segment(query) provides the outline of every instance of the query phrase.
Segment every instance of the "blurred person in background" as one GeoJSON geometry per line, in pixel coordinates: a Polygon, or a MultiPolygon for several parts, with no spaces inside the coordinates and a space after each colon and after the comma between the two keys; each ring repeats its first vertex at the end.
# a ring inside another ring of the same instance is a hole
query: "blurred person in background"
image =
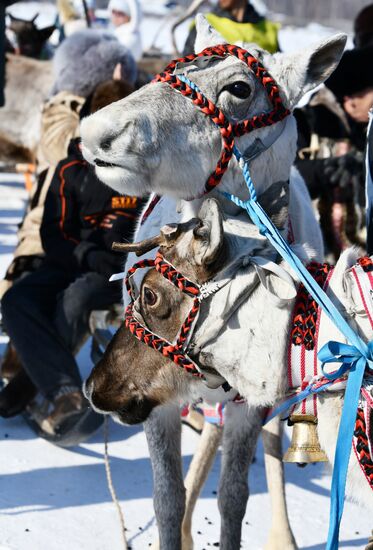
{"type": "MultiPolygon", "coordinates": [[[[109,283],[110,275],[122,269],[123,257],[110,249],[113,241],[130,240],[143,202],[135,197],[121,196],[98,180],[93,170],[82,157],[79,138],[70,141],[67,157],[58,164],[47,192],[40,232],[44,255],[39,266],[30,273],[24,273],[3,296],[1,303],[4,326],[18,355],[22,367],[0,393],[0,416],[10,417],[21,413],[37,394],[41,396],[41,404],[36,409],[35,419],[40,427],[40,434],[50,438],[62,436],[72,428],[76,422],[93,414],[82,394],[80,373],[74,356],[89,335],[89,319],[91,311],[109,308],[121,300],[121,283],[109,283]]],[[[125,82],[113,80],[97,85],[87,107],[87,114],[92,113],[110,103],[126,97],[133,89],[125,82]]]]}
{"type": "MultiPolygon", "coordinates": [[[[103,35],[97,31],[86,29],[66,39],[58,49],[53,61],[54,65],[55,80],[52,97],[44,105],[42,117],[41,139],[38,152],[38,167],[39,175],[31,192],[26,212],[17,234],[18,243],[4,279],[0,283],[0,298],[17,280],[39,268],[44,262],[44,251],[40,235],[40,231],[44,210],[45,199],[58,162],[66,157],[70,140],[79,136],[80,119],[89,113],[93,94],[99,84],[111,78],[118,82],[119,90],[127,95],[132,92],[137,73],[136,63],[129,51],[110,35],[103,35]]],[[[10,340],[1,361],[1,376],[10,381],[21,368],[21,362],[10,340]]],[[[115,100],[125,96],[119,95],[111,98],[115,100]]]]}
{"type": "Polygon", "coordinates": [[[110,13],[111,22],[114,28],[114,34],[121,44],[125,46],[130,50],[136,61],[138,61],[142,56],[143,51],[140,30],[140,26],[142,14],[139,0],[109,0],[108,9],[110,13]]]}
{"type": "Polygon", "coordinates": [[[345,51],[337,68],[321,89],[315,93],[306,107],[295,111],[298,124],[299,138],[298,142],[299,148],[296,164],[307,184],[312,198],[318,199],[318,207],[326,248],[331,261],[337,261],[341,252],[352,244],[365,247],[364,151],[366,144],[366,135],[369,112],[373,104],[373,45],[364,48],[345,51]]]}
{"type": "MultiPolygon", "coordinates": [[[[43,213],[45,198],[56,166],[60,160],[66,157],[70,140],[79,136],[80,118],[89,112],[89,107],[92,95],[99,84],[111,78],[122,81],[127,87],[128,94],[132,89],[137,76],[136,64],[130,52],[110,35],[104,35],[98,31],[88,29],[76,33],[70,37],[58,48],[53,62],[55,78],[51,97],[44,106],[42,116],[41,138],[38,150],[38,178],[32,191],[26,213],[18,233],[18,243],[11,263],[7,270],[4,280],[0,282],[0,299],[4,293],[23,272],[32,270],[39,265],[44,254],[39,232],[43,213]]],[[[5,357],[2,366],[7,370],[5,357]]]]}
{"type": "MultiPolygon", "coordinates": [[[[227,43],[253,42],[272,53],[279,51],[278,36],[279,25],[266,19],[264,16],[259,14],[249,0],[219,0],[217,6],[209,13],[205,14],[205,16],[212,27],[223,36],[227,43]]],[[[183,54],[187,55],[194,52],[194,45],[196,37],[196,32],[195,23],[193,22],[183,50],[183,54]]]]}
{"type": "Polygon", "coordinates": [[[38,152],[39,172],[47,165],[55,165],[60,159],[65,157],[70,139],[79,134],[79,115],[81,107],[99,83],[111,78],[116,67],[120,64],[120,76],[116,76],[133,87],[137,77],[137,68],[136,63],[130,51],[116,39],[111,34],[92,29],[86,29],[75,33],[64,41],[56,51],[53,61],[53,71],[55,78],[51,93],[51,98],[44,106],[42,118],[41,138],[38,152]]]}
{"type": "Polygon", "coordinates": [[[356,48],[362,48],[372,44],[373,42],[373,4],[369,4],[371,5],[366,6],[359,12],[354,21],[354,44],[356,48]]]}

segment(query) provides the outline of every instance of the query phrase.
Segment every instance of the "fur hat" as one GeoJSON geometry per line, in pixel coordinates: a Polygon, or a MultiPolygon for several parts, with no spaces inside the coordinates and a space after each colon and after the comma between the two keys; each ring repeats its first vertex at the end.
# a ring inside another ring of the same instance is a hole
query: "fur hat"
{"type": "Polygon", "coordinates": [[[132,86],[122,80],[108,80],[98,85],[93,93],[90,103],[90,113],[93,113],[106,106],[112,103],[120,100],[126,97],[131,94],[135,90],[132,86]]]}
{"type": "Polygon", "coordinates": [[[354,21],[354,42],[355,46],[361,48],[373,43],[373,4],[369,4],[371,5],[366,6],[359,12],[354,21]]]}
{"type": "Polygon", "coordinates": [[[337,99],[341,101],[344,96],[349,96],[360,92],[369,87],[373,87],[373,73],[372,69],[373,61],[373,46],[369,46],[361,49],[356,49],[345,51],[338,66],[331,76],[326,80],[325,85],[333,92],[337,99]]]}
{"type": "Polygon", "coordinates": [[[110,12],[114,10],[120,12],[130,15],[130,11],[128,3],[126,0],[110,0],[108,6],[108,11],[110,12]]]}
{"type": "Polygon", "coordinates": [[[116,65],[120,62],[122,70],[122,79],[131,84],[135,82],[137,75],[137,66],[131,52],[112,35],[103,33],[97,30],[86,29],[75,33],[66,39],[57,50],[53,60],[53,68],[55,76],[55,80],[52,90],[53,95],[62,91],[69,91],[84,97],[88,97],[99,83],[111,78],[116,65]]]}

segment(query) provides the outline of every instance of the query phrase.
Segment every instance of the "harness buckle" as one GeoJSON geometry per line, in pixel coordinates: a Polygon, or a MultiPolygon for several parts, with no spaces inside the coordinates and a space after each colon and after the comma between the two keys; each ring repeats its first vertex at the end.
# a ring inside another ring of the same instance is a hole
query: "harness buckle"
{"type": "Polygon", "coordinates": [[[206,299],[213,294],[215,294],[220,288],[218,282],[206,282],[201,285],[199,289],[199,293],[198,300],[200,302],[204,299],[206,299]]]}

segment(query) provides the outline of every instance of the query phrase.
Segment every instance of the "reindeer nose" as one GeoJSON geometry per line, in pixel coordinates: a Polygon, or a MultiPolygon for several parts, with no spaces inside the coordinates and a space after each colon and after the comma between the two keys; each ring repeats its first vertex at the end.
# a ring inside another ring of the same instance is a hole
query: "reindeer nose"
{"type": "MultiPolygon", "coordinates": [[[[100,153],[105,154],[109,154],[113,146],[113,142],[120,137],[124,129],[125,123],[119,120],[113,120],[105,115],[105,113],[99,111],[88,117],[83,118],[81,125],[81,135],[83,146],[90,152],[92,156],[96,156],[101,157],[100,153]]],[[[105,107],[102,111],[106,111],[105,107]]]]}

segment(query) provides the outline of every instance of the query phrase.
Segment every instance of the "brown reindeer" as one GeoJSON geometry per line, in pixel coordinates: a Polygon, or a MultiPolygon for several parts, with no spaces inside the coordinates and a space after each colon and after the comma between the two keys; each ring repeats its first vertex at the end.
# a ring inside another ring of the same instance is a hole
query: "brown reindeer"
{"type": "MultiPolygon", "coordinates": [[[[10,23],[8,27],[15,35],[16,43],[16,53],[22,55],[36,59],[41,59],[46,49],[46,43],[56,28],[57,26],[53,25],[40,29],[36,26],[35,22],[39,14],[37,14],[30,20],[25,20],[14,16],[9,13],[10,23]]],[[[47,55],[48,59],[52,55],[47,55]]]]}
{"type": "MultiPolygon", "coordinates": [[[[95,408],[101,411],[115,412],[123,423],[131,424],[145,421],[154,407],[168,402],[181,393],[187,394],[190,390],[191,377],[153,349],[144,349],[143,345],[137,341],[123,324],[110,343],[103,359],[93,370],[86,387],[92,389],[90,397],[95,408]],[[118,382],[115,386],[112,382],[113,378],[118,382]],[[148,361],[144,362],[144,352],[148,361]],[[132,358],[129,365],[127,357],[132,358]],[[140,363],[142,368],[138,369],[140,363]]],[[[160,246],[160,251],[170,263],[176,263],[180,271],[186,276],[202,284],[212,277],[220,267],[220,248],[208,256],[208,263],[197,263],[202,254],[206,260],[207,251],[203,251],[204,245],[203,236],[204,228],[199,219],[192,219],[191,221],[174,227],[166,226],[162,229],[160,237],[141,243],[138,249],[141,253],[151,247],[160,246]],[[177,251],[191,233],[197,237],[201,234],[201,240],[191,239],[188,245],[190,249],[181,260],[177,251]]],[[[170,341],[174,339],[193,302],[192,298],[176,290],[153,268],[145,276],[141,286],[140,298],[135,305],[151,330],[170,341]]],[[[132,249],[138,245],[123,245],[132,249]]],[[[192,380],[199,386],[200,380],[192,380]]]]}
{"type": "MultiPolygon", "coordinates": [[[[237,392],[232,390],[226,394],[222,388],[209,389],[200,378],[191,376],[160,353],[137,340],[123,323],[109,345],[103,358],[94,368],[85,385],[85,391],[95,409],[112,415],[124,423],[144,422],[154,474],[154,504],[162,550],[190,550],[193,546],[191,534],[191,519],[193,508],[203,483],[206,478],[221,438],[220,429],[209,424],[205,425],[198,449],[194,457],[185,482],[186,494],[185,498],[181,468],[179,400],[192,402],[201,397],[212,403],[224,401],[235,396],[237,392]]],[[[222,216],[217,202],[211,199],[204,202],[198,217],[178,226],[165,226],[159,236],[133,245],[120,245],[140,255],[159,245],[162,256],[193,282],[203,284],[234,261],[235,247],[225,247],[222,216]]],[[[241,526],[248,496],[247,475],[261,428],[263,411],[230,401],[226,403],[222,467],[219,488],[219,507],[221,515],[221,529],[220,548],[234,550],[240,548],[241,526]]],[[[135,314],[152,331],[171,342],[176,336],[193,303],[193,298],[183,293],[168,281],[155,269],[150,269],[143,279],[139,295],[134,304],[135,314]]],[[[280,426],[278,421],[264,431],[265,460],[273,507],[272,524],[267,549],[296,549],[287,514],[283,480],[280,426]]],[[[268,253],[269,247],[253,226],[250,226],[251,238],[245,240],[248,249],[264,255],[268,253]]],[[[206,367],[207,382],[216,387],[216,376],[212,367],[206,367]]],[[[258,278],[250,275],[247,280],[239,283],[249,289],[258,284],[258,278]]],[[[206,359],[202,352],[197,358],[201,365],[206,359]]],[[[229,290],[234,294],[235,290],[233,286],[229,290]]]]}
{"type": "Polygon", "coordinates": [[[0,108],[0,161],[9,163],[20,162],[34,162],[36,149],[40,136],[41,116],[43,103],[47,98],[54,80],[51,61],[42,61],[19,55],[7,54],[6,61],[5,105],[0,108]]]}
{"type": "Polygon", "coordinates": [[[24,20],[13,16],[9,13],[10,21],[9,29],[15,34],[15,53],[7,53],[5,66],[6,70],[5,83],[5,105],[0,108],[0,161],[6,163],[27,162],[35,162],[36,147],[40,138],[40,131],[42,104],[47,98],[54,80],[51,61],[41,60],[43,47],[45,51],[46,42],[55,29],[54,25],[39,30],[34,23],[38,15],[31,20],[24,20]]]}

